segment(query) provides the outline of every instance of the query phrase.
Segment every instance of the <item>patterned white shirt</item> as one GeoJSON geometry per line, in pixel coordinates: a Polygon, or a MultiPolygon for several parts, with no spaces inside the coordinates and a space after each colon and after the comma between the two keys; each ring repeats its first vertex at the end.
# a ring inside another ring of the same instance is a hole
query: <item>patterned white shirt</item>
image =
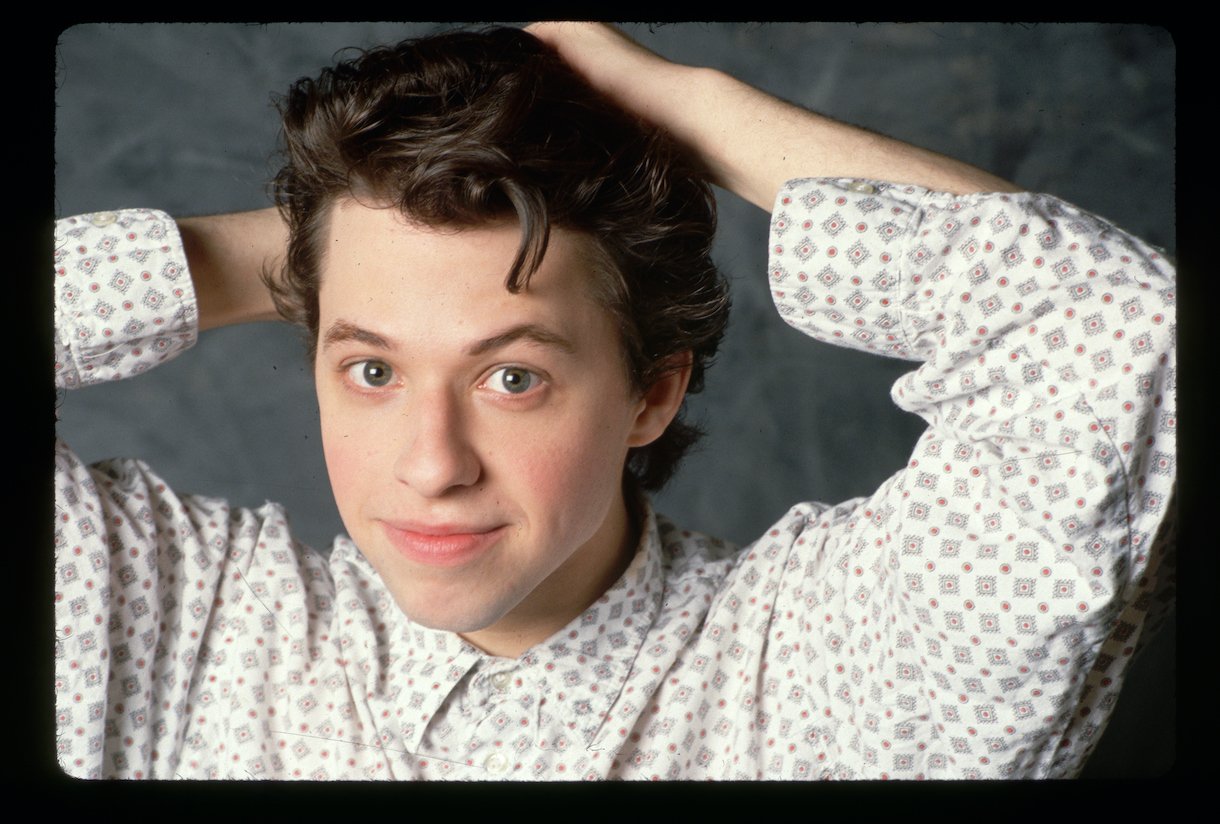
{"type": "MultiPolygon", "coordinates": [[[[838,504],[797,503],[761,538],[743,549],[677,527],[649,509],[638,552],[622,579],[564,629],[514,660],[487,655],[453,634],[412,625],[350,539],[338,537],[328,558],[297,544],[278,505],[239,510],[218,499],[175,494],[146,464],[122,459],[87,467],[61,442],[56,455],[56,680],[59,760],[68,774],[85,777],[375,779],[720,779],[1044,777],[1075,775],[1100,735],[1148,616],[1166,602],[1173,572],[1155,536],[1167,521],[1175,474],[1174,272],[1157,251],[1053,196],[1028,194],[950,196],[877,181],[793,180],[780,192],[772,218],[768,277],[781,318],[815,339],[923,362],[894,385],[893,400],[929,423],[907,464],[872,495],[838,504]]],[[[132,210],[60,220],[56,236],[57,381],[64,388],[136,375],[191,345],[198,313],[176,226],[164,213],[132,210]]]]}

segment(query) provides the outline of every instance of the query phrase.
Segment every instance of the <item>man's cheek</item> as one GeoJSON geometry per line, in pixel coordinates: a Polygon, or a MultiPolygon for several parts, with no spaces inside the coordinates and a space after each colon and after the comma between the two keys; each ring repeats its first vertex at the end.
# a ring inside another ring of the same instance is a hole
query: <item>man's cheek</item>
{"type": "Polygon", "coordinates": [[[356,525],[352,520],[361,495],[361,481],[369,476],[373,469],[369,458],[352,435],[339,429],[323,429],[323,450],[333,494],[348,531],[354,533],[356,525]]]}
{"type": "Polygon", "coordinates": [[[616,464],[613,450],[607,448],[603,441],[589,439],[589,433],[580,432],[550,443],[546,449],[535,450],[531,460],[525,463],[530,488],[536,500],[547,503],[555,518],[582,533],[596,529],[604,515],[610,499],[617,490],[621,481],[621,467],[616,464]]]}

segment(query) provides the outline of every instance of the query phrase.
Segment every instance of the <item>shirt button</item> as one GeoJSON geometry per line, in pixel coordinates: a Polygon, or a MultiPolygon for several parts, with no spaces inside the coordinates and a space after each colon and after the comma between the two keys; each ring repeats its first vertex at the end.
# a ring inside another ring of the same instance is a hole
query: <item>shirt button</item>
{"type": "Polygon", "coordinates": [[[872,194],[876,192],[876,187],[869,183],[862,181],[853,181],[846,187],[850,190],[858,193],[867,194],[872,194]]]}
{"type": "Polygon", "coordinates": [[[511,678],[511,674],[507,672],[501,672],[493,675],[490,679],[494,688],[499,692],[503,692],[507,690],[511,678]]]}
{"type": "Polygon", "coordinates": [[[509,767],[509,760],[507,756],[500,752],[494,752],[485,760],[484,765],[487,770],[494,774],[503,774],[509,767]]]}
{"type": "Polygon", "coordinates": [[[99,227],[107,226],[113,224],[117,219],[117,215],[113,212],[100,212],[91,215],[90,220],[93,225],[99,227]]]}

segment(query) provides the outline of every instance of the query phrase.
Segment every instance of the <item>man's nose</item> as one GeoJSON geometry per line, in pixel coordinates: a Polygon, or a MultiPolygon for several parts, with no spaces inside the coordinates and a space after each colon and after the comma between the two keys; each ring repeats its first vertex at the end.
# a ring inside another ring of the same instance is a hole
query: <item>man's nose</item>
{"type": "Polygon", "coordinates": [[[409,403],[403,424],[409,432],[395,466],[396,477],[424,497],[438,497],[453,489],[473,485],[480,479],[481,465],[469,439],[460,404],[444,390],[417,394],[409,403]]]}

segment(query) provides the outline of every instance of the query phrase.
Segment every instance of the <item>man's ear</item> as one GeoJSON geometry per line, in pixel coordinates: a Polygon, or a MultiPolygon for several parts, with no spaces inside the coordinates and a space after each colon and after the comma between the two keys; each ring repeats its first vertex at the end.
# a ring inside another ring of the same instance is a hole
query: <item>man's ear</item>
{"type": "Polygon", "coordinates": [[[640,447],[651,443],[661,436],[677,414],[685,397],[692,370],[692,353],[687,351],[666,359],[664,371],[660,378],[645,391],[641,399],[641,405],[627,442],[628,447],[640,447]]]}

